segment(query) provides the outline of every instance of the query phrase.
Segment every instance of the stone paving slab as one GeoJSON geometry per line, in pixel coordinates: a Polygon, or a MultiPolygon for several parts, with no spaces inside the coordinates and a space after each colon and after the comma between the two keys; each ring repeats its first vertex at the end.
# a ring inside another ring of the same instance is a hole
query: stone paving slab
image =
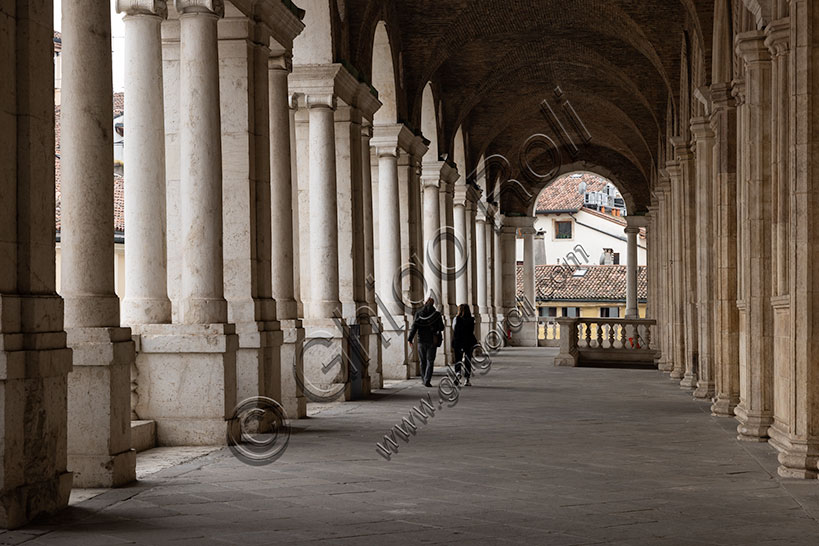
{"type": "Polygon", "coordinates": [[[490,374],[473,378],[474,387],[464,388],[455,407],[443,406],[404,443],[388,462],[376,453],[375,443],[430,391],[414,381],[396,383],[367,400],[309,408],[310,417],[296,422],[287,452],[276,463],[259,467],[245,465],[224,449],[152,474],[134,485],[104,493],[18,531],[0,533],[0,544],[53,545],[142,545],[391,544],[708,545],[819,544],[819,481],[783,480],[776,475],[776,454],[768,445],[736,442],[734,420],[710,416],[707,404],[695,400],[657,370],[553,368],[554,349],[507,349],[495,358],[490,374]]]}

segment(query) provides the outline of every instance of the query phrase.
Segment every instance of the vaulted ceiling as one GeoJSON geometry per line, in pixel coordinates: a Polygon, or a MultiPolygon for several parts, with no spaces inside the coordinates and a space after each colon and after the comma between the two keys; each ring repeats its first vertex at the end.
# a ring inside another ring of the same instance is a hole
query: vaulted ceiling
{"type": "MultiPolygon", "coordinates": [[[[652,174],[663,155],[660,147],[670,113],[675,116],[679,107],[684,49],[699,57],[703,75],[709,72],[714,0],[397,0],[336,0],[346,11],[350,60],[365,76],[371,72],[373,28],[380,19],[386,21],[395,63],[399,93],[398,118],[415,128],[420,127],[422,92],[430,81],[441,113],[439,139],[442,150],[451,150],[455,132],[463,124],[470,169],[481,155],[500,154],[519,166],[522,147],[532,135],[543,133],[560,145],[559,135],[540,110],[542,101],[547,100],[580,147],[579,153],[568,158],[564,148],[562,161],[595,166],[611,175],[638,210],[649,205],[652,174]],[[592,138],[584,145],[571,128],[565,107],[560,105],[568,100],[592,138]],[[563,92],[559,101],[554,93],[557,87],[563,92]]],[[[549,180],[529,180],[534,196],[549,180]]]]}

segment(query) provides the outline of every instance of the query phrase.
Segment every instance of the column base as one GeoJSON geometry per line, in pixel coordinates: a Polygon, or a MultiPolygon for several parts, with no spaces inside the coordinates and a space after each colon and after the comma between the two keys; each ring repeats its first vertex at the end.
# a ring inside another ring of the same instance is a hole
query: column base
{"type": "Polygon", "coordinates": [[[735,415],[735,409],[739,402],[738,397],[727,397],[719,393],[711,407],[712,415],[717,416],[731,417],[735,415]]]}
{"type": "Polygon", "coordinates": [[[715,390],[715,386],[713,381],[698,381],[697,386],[693,394],[694,398],[705,399],[709,399],[713,398],[715,390]]]}
{"type": "Polygon", "coordinates": [[[227,441],[227,428],[237,403],[236,354],[239,346],[234,324],[212,324],[202,325],[166,324],[162,325],[147,325],[140,327],[140,351],[136,358],[138,372],[137,389],[138,396],[137,413],[141,418],[156,421],[158,446],[226,445],[227,441]]]}
{"type": "Polygon", "coordinates": [[[135,481],[136,450],[130,449],[112,456],[98,455],[70,455],[69,462],[69,468],[74,473],[73,486],[80,488],[118,487],[135,481]]]}
{"type": "Polygon", "coordinates": [[[382,343],[381,338],[383,326],[379,317],[375,316],[370,316],[371,326],[370,325],[371,332],[366,341],[366,346],[369,357],[368,374],[369,374],[370,390],[383,389],[383,366],[382,343]]]}
{"type": "Polygon", "coordinates": [[[236,353],[237,403],[254,396],[266,396],[278,400],[281,363],[280,349],[282,342],[282,334],[278,321],[263,322],[236,323],[236,331],[238,338],[238,348],[236,353]]]}
{"type": "Polygon", "coordinates": [[[779,451],[778,458],[780,465],[777,471],[778,475],[784,478],[807,479],[819,479],[819,442],[810,442],[806,440],[792,437],[775,423],[769,430],[770,438],[769,443],[779,451]]]}
{"type": "Polygon", "coordinates": [[[410,378],[412,371],[407,340],[407,322],[405,316],[392,316],[392,321],[388,320],[384,324],[382,350],[382,362],[383,376],[385,380],[405,380],[410,378]]]}
{"type": "Polygon", "coordinates": [[[303,322],[305,333],[305,341],[300,355],[303,371],[301,388],[309,402],[329,402],[339,400],[350,400],[351,395],[350,374],[349,370],[350,360],[349,345],[345,333],[347,329],[344,319],[307,319],[303,322]]]}
{"type": "Polygon", "coordinates": [[[658,370],[664,372],[671,372],[673,369],[673,362],[667,359],[665,359],[661,356],[657,363],[658,370]]]}
{"type": "Polygon", "coordinates": [[[289,418],[296,419],[306,417],[306,399],[301,388],[298,383],[297,377],[303,377],[303,369],[299,367],[299,355],[302,350],[305,337],[305,332],[300,319],[287,319],[280,322],[282,331],[283,339],[280,349],[280,361],[281,367],[279,397],[275,399],[281,404],[289,418]]]}
{"type": "Polygon", "coordinates": [[[74,472],[73,482],[76,487],[115,487],[135,481],[135,453],[132,449],[130,432],[131,410],[131,370],[135,357],[135,348],[130,328],[111,327],[107,328],[75,328],[67,330],[67,345],[73,349],[73,370],[68,376],[67,406],[68,410],[68,469],[74,472]]]}
{"type": "Polygon", "coordinates": [[[683,377],[680,382],[680,388],[686,390],[692,390],[696,388],[697,384],[697,375],[690,373],[686,373],[683,377]]]}
{"type": "Polygon", "coordinates": [[[769,429],[773,422],[772,417],[767,414],[751,413],[740,404],[734,409],[736,417],[739,422],[737,429],[738,434],[737,439],[742,441],[759,442],[767,442],[769,435],[769,429]]]}
{"type": "Polygon", "coordinates": [[[685,374],[684,370],[680,368],[675,366],[676,367],[673,367],[670,373],[669,378],[672,380],[680,381],[684,378],[685,374]]]}
{"type": "Polygon", "coordinates": [[[46,480],[27,483],[23,485],[9,489],[4,489],[0,495],[0,528],[7,529],[15,529],[21,527],[38,516],[54,514],[67,507],[72,487],[72,472],[64,472],[46,480]]]}

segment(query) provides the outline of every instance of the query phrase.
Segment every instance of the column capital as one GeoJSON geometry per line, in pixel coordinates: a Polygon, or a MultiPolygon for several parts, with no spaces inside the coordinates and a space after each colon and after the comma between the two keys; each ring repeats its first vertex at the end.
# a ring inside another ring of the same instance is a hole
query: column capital
{"type": "Polygon", "coordinates": [[[268,69],[271,71],[281,71],[288,72],[292,71],[292,52],[286,52],[276,55],[271,54],[271,55],[268,59],[268,69]]]}
{"type": "Polygon", "coordinates": [[[706,117],[695,117],[690,119],[690,125],[692,133],[694,136],[695,140],[706,140],[713,139],[715,135],[711,127],[710,119],[706,117]]]}
{"type": "Polygon", "coordinates": [[[317,108],[328,108],[332,110],[335,110],[337,106],[336,97],[332,94],[310,94],[304,96],[304,104],[308,109],[317,108]]]}
{"type": "Polygon", "coordinates": [[[371,142],[371,146],[377,148],[391,148],[395,150],[391,155],[397,155],[399,149],[409,154],[413,147],[415,136],[404,124],[391,124],[389,125],[373,125],[373,137],[371,142]]]}
{"type": "Polygon", "coordinates": [[[480,197],[479,190],[472,185],[462,184],[457,184],[454,189],[455,193],[455,200],[456,204],[465,206],[470,205],[474,205],[480,197]]]}
{"type": "Polygon", "coordinates": [[[174,0],[176,10],[181,14],[203,13],[215,15],[220,18],[224,16],[224,0],[174,0]]]}
{"type": "Polygon", "coordinates": [[[766,36],[765,43],[772,55],[779,56],[788,53],[790,46],[790,19],[787,17],[771,22],[765,29],[766,36]]]}
{"type": "Polygon", "coordinates": [[[367,122],[367,120],[362,120],[361,129],[361,134],[362,138],[366,138],[368,140],[372,139],[373,135],[373,129],[372,125],[367,122]]]}
{"type": "Polygon", "coordinates": [[[303,105],[304,96],[298,93],[289,93],[288,96],[288,108],[292,110],[299,110],[299,104],[302,103],[303,105]]]}
{"type": "Polygon", "coordinates": [[[292,53],[293,41],[304,29],[305,25],[297,13],[289,7],[285,1],[255,1],[252,8],[254,17],[265,25],[270,35],[280,47],[275,51],[276,55],[286,52],[292,53]]]}
{"type": "Polygon", "coordinates": [[[737,34],[735,38],[735,48],[737,55],[747,63],[754,63],[770,61],[771,57],[768,49],[765,44],[765,31],[759,30],[753,30],[737,34]]]}
{"type": "Polygon", "coordinates": [[[711,85],[712,117],[720,109],[732,108],[736,106],[736,101],[732,93],[732,85],[729,83],[719,83],[711,85]]]}
{"type": "Polygon", "coordinates": [[[691,151],[691,142],[684,138],[679,136],[675,136],[670,139],[672,145],[675,161],[679,167],[680,163],[693,159],[693,154],[691,151]]]}
{"type": "Polygon", "coordinates": [[[288,79],[289,90],[307,95],[332,95],[349,106],[355,106],[357,97],[360,89],[358,79],[351,74],[342,64],[334,63],[322,65],[295,65],[288,79]]]}
{"type": "Polygon", "coordinates": [[[157,16],[163,19],[167,19],[167,2],[164,0],[116,0],[116,9],[117,13],[124,13],[127,17],[139,15],[157,16]]]}
{"type": "Polygon", "coordinates": [[[737,79],[732,81],[732,94],[735,99],[737,108],[745,103],[746,93],[746,87],[744,79],[737,79]]]}

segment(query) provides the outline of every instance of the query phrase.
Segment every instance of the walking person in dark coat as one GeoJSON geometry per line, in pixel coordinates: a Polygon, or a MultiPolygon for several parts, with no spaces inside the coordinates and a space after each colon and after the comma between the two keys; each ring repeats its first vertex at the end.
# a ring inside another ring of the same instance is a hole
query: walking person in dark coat
{"type": "Polygon", "coordinates": [[[429,298],[421,309],[415,315],[409,334],[408,342],[411,346],[417,333],[418,339],[418,351],[421,367],[421,376],[423,384],[431,388],[431,380],[437,348],[441,345],[442,333],[445,327],[441,313],[434,308],[434,298],[429,298]]]}
{"type": "Polygon", "coordinates": [[[464,376],[466,380],[466,386],[471,386],[470,380],[472,368],[471,361],[474,348],[477,344],[477,340],[474,331],[475,323],[468,304],[460,304],[458,313],[453,322],[453,326],[452,347],[454,352],[455,363],[455,371],[457,376],[461,377],[462,362],[464,370],[464,376]]]}

